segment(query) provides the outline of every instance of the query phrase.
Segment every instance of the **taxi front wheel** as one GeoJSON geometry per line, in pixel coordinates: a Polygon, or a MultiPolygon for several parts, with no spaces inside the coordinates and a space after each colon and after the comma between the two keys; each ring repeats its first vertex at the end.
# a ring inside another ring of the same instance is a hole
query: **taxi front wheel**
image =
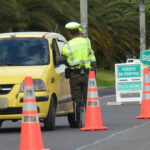
{"type": "Polygon", "coordinates": [[[56,98],[52,97],[49,110],[48,114],[46,118],[45,120],[44,118],[44,126],[46,130],[54,130],[55,129],[55,125],[56,111],[56,106],[55,99],[56,98]]]}

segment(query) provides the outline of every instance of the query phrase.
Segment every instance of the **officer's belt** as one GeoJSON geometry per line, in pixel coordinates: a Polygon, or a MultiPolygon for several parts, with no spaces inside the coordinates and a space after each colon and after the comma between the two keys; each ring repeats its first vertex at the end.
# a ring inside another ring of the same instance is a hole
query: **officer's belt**
{"type": "MultiPolygon", "coordinates": [[[[74,69],[70,69],[71,72],[75,73],[79,73],[80,75],[81,71],[81,69],[74,69]]],[[[89,69],[83,69],[82,70],[84,70],[85,73],[89,73],[89,69]]]]}

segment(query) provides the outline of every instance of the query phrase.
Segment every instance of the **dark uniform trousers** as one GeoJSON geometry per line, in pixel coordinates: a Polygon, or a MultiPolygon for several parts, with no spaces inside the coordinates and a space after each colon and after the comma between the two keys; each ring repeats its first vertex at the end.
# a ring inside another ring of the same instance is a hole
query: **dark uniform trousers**
{"type": "Polygon", "coordinates": [[[72,99],[75,105],[74,106],[76,105],[75,110],[76,108],[76,117],[77,121],[81,121],[80,115],[82,108],[86,102],[87,96],[88,79],[88,72],[90,71],[86,70],[84,74],[82,74],[77,70],[72,70],[70,74],[70,87],[71,89],[72,99]]]}

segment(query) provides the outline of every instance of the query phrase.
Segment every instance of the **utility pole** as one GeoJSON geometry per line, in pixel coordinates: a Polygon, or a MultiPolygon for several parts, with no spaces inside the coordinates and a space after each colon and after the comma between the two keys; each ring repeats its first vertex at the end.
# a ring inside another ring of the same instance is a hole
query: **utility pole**
{"type": "Polygon", "coordinates": [[[139,4],[139,17],[140,31],[140,52],[141,52],[146,49],[146,32],[145,17],[145,6],[146,4],[150,4],[150,2],[145,2],[145,0],[138,0],[138,2],[130,2],[128,3],[135,4],[139,4]]]}
{"type": "Polygon", "coordinates": [[[88,0],[80,0],[80,21],[84,31],[84,36],[88,37],[88,0]]]}
{"type": "Polygon", "coordinates": [[[145,0],[140,0],[139,4],[139,8],[140,22],[140,52],[141,52],[146,49],[146,34],[145,19],[145,0]]]}

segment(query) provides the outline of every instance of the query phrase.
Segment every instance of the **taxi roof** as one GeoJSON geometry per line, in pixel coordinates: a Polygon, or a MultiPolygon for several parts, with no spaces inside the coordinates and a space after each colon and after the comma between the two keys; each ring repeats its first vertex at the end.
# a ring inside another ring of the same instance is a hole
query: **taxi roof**
{"type": "Polygon", "coordinates": [[[60,34],[53,32],[38,32],[34,31],[36,32],[16,32],[4,33],[0,33],[0,38],[13,38],[17,37],[15,38],[20,37],[43,37],[50,36],[51,37],[56,36],[60,36],[60,34]]]}

